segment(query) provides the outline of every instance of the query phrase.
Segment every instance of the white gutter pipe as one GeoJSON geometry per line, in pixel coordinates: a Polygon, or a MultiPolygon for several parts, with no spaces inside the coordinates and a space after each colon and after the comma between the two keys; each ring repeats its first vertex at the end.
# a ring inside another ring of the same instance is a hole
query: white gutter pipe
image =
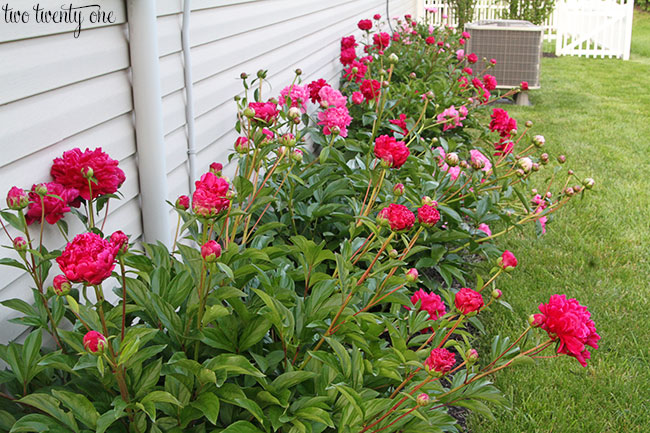
{"type": "Polygon", "coordinates": [[[171,247],[171,226],[169,220],[168,193],[163,128],[162,101],[158,52],[157,27],[155,0],[127,0],[127,8],[133,96],[135,117],[135,125],[144,241],[148,243],[163,242],[167,247],[171,247]]]}
{"type": "Polygon", "coordinates": [[[189,181],[190,193],[194,188],[194,183],[197,179],[196,166],[195,129],[193,102],[193,87],[190,34],[191,0],[184,0],[182,26],[182,46],[184,66],[185,89],[186,99],[185,112],[187,129],[188,149],[189,177],[189,181]]]}

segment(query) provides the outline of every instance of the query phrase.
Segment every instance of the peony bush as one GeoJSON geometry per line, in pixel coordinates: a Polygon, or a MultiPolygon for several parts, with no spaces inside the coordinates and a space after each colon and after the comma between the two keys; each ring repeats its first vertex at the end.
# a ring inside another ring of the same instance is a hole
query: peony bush
{"type": "Polygon", "coordinates": [[[31,275],[34,303],[5,299],[2,304],[21,313],[14,321],[29,328],[25,342],[0,346],[0,356],[9,367],[1,373],[0,428],[10,431],[95,432],[362,432],[458,431],[448,409],[456,405],[491,417],[491,407],[508,403],[491,381],[494,373],[521,362],[553,362],[545,359],[566,355],[585,365],[600,338],[587,308],[561,293],[541,302],[517,337],[486,328],[480,319],[494,308],[509,308],[497,283],[526,258],[498,249],[493,240],[514,230],[541,235],[549,228],[555,211],[593,187],[594,181],[563,167],[567,157],[543,154],[544,138],[491,104],[498,96],[489,70],[496,62],[462,50],[468,34],[420,25],[407,16],[394,22],[393,33],[378,15],[357,24],[363,35],[342,37],[340,60],[344,67],[339,87],[322,79],[302,83],[301,72],[276,95],[263,95],[266,72],[241,76],[244,94],[236,98],[238,135],[228,161],[214,162],[196,183],[191,196],[180,196],[173,205],[179,217],[173,245],[132,243],[124,232],[104,233],[101,214],[126,178],[116,162],[100,149],[72,149],[53,161],[51,183],[9,189],[2,225],[15,256],[1,261],[31,275]],[[42,240],[46,224],[56,225],[68,241],[63,251],[49,250],[42,240]],[[490,353],[479,353],[471,344],[479,333],[493,337],[490,353]],[[72,236],[65,220],[79,217],[86,231],[72,236]],[[106,300],[110,289],[117,301],[106,300]]]}

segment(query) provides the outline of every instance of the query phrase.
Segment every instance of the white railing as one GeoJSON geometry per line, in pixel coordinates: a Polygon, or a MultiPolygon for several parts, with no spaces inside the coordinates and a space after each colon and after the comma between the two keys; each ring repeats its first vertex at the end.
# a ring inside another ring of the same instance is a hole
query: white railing
{"type": "MultiPolygon", "coordinates": [[[[427,23],[436,26],[450,26],[456,28],[459,23],[452,5],[443,0],[420,0],[420,7],[419,16],[427,23]]],[[[508,6],[507,1],[499,0],[477,0],[474,9],[474,15],[471,21],[496,19],[500,19],[504,17],[504,12],[508,6]]],[[[555,24],[557,21],[557,7],[548,19],[543,23],[544,33],[544,40],[554,40],[557,28],[555,24]]]]}

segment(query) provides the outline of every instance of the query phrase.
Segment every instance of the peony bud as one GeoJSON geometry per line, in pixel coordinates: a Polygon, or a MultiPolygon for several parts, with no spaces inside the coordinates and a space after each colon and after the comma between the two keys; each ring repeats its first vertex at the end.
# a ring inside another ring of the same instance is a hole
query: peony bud
{"type": "Polygon", "coordinates": [[[529,325],[534,328],[536,328],[542,325],[543,323],[543,315],[539,314],[531,314],[528,318],[529,325]]]}
{"type": "Polygon", "coordinates": [[[7,195],[6,201],[9,208],[13,210],[19,210],[23,209],[28,206],[29,200],[28,193],[22,189],[14,186],[9,191],[7,195]]]}
{"type": "Polygon", "coordinates": [[[493,58],[492,57],[489,61],[492,65],[496,65],[497,64],[497,60],[493,58]]]}
{"type": "Polygon", "coordinates": [[[459,165],[462,169],[466,169],[469,168],[469,165],[467,161],[463,160],[461,161],[460,161],[459,165]]]}
{"type": "Polygon", "coordinates": [[[180,210],[184,211],[188,209],[190,205],[190,200],[188,196],[186,195],[181,195],[177,200],[175,204],[175,207],[180,210]]]}
{"type": "Polygon", "coordinates": [[[502,291],[499,289],[494,289],[491,294],[492,298],[497,299],[501,298],[502,294],[502,291]]]}
{"type": "Polygon", "coordinates": [[[214,162],[210,164],[210,166],[209,171],[216,175],[217,177],[221,176],[221,171],[222,173],[223,165],[220,163],[214,162]]]}
{"type": "Polygon", "coordinates": [[[236,152],[240,154],[247,154],[249,150],[249,141],[247,137],[246,137],[241,136],[236,139],[234,146],[236,152]]]}
{"type": "Polygon", "coordinates": [[[217,261],[221,254],[222,248],[215,240],[211,240],[202,245],[201,250],[201,255],[204,261],[208,263],[213,263],[217,261]]]}
{"type": "Polygon", "coordinates": [[[472,348],[468,350],[467,350],[465,354],[465,358],[466,358],[468,364],[473,364],[479,359],[479,355],[477,350],[472,348]]]}
{"type": "Polygon", "coordinates": [[[424,205],[436,207],[438,206],[438,203],[434,200],[429,197],[430,196],[425,196],[423,197],[422,198],[421,205],[425,206],[424,205]]]}
{"type": "Polygon", "coordinates": [[[409,75],[410,78],[412,79],[416,79],[417,77],[417,76],[415,72],[411,72],[409,75]]]}
{"type": "Polygon", "coordinates": [[[393,190],[393,194],[397,197],[401,196],[404,194],[405,188],[403,184],[401,183],[397,183],[399,184],[394,185],[393,190]]]}
{"type": "Polygon", "coordinates": [[[583,189],[584,188],[580,185],[574,185],[573,188],[576,194],[581,192],[583,189]]]}
{"type": "Polygon", "coordinates": [[[84,170],[84,169],[81,170],[82,174],[83,177],[87,179],[92,179],[92,178],[94,175],[94,170],[90,167],[89,167],[84,170]]]}
{"type": "Polygon", "coordinates": [[[421,393],[417,396],[416,401],[417,406],[421,406],[420,407],[428,405],[430,401],[430,397],[425,393],[421,393]]]}
{"type": "Polygon", "coordinates": [[[291,107],[288,111],[288,115],[290,119],[300,118],[301,114],[301,110],[297,107],[291,107]]]}
{"type": "Polygon", "coordinates": [[[291,159],[297,162],[302,162],[303,158],[303,154],[302,150],[298,149],[294,149],[290,155],[291,159]]]}
{"type": "Polygon", "coordinates": [[[13,241],[13,245],[14,249],[18,252],[23,252],[27,250],[28,246],[28,245],[25,239],[21,237],[15,237],[13,241]]]}
{"type": "Polygon", "coordinates": [[[255,112],[254,110],[250,108],[245,108],[243,112],[244,116],[250,119],[251,118],[255,117],[255,112]]]}
{"type": "Polygon", "coordinates": [[[93,354],[100,355],[104,350],[107,345],[107,341],[105,337],[100,333],[96,331],[88,331],[83,338],[83,345],[86,350],[93,354]]]}
{"type": "Polygon", "coordinates": [[[588,189],[592,189],[595,184],[595,180],[591,178],[585,178],[583,182],[584,186],[588,189]]]}
{"type": "Polygon", "coordinates": [[[516,257],[509,250],[505,250],[501,257],[497,261],[497,265],[507,272],[512,271],[516,267],[518,263],[516,257]]]}
{"type": "Polygon", "coordinates": [[[264,77],[265,79],[267,74],[266,71],[260,69],[257,73],[257,77],[263,79],[264,77]]]}
{"type": "Polygon", "coordinates": [[[571,176],[574,175],[574,171],[571,169],[569,169],[567,173],[570,177],[571,176]]]}
{"type": "Polygon", "coordinates": [[[532,171],[535,172],[539,171],[540,169],[540,165],[537,163],[533,163],[532,166],[532,171]]]}
{"type": "Polygon", "coordinates": [[[566,156],[564,155],[560,155],[557,157],[557,161],[561,164],[564,164],[566,161],[566,156]]]}
{"type": "Polygon", "coordinates": [[[419,274],[416,268],[411,268],[406,271],[406,280],[411,283],[417,281],[419,274]]]}
{"type": "Polygon", "coordinates": [[[433,91],[429,91],[425,93],[427,94],[426,95],[428,99],[434,99],[435,95],[433,91]]]}
{"type": "Polygon", "coordinates": [[[566,196],[571,197],[576,194],[573,188],[571,187],[569,187],[565,189],[564,192],[566,196]]]}
{"type": "Polygon", "coordinates": [[[373,17],[374,20],[379,20],[381,19],[381,15],[379,14],[375,14],[373,17]]]}
{"type": "Polygon", "coordinates": [[[449,152],[451,153],[446,154],[445,161],[449,166],[453,167],[458,166],[460,160],[459,159],[458,155],[454,152],[449,152]]]}
{"type": "Polygon", "coordinates": [[[395,53],[391,53],[388,57],[389,62],[392,64],[394,64],[398,62],[399,58],[395,53]]]}
{"type": "Polygon", "coordinates": [[[521,178],[525,176],[526,174],[523,169],[518,169],[516,170],[515,171],[516,175],[521,178]]]}
{"type": "Polygon", "coordinates": [[[524,157],[520,159],[519,158],[518,163],[519,167],[526,173],[528,173],[531,171],[533,163],[531,159],[527,157],[524,157]]]}
{"type": "Polygon", "coordinates": [[[485,166],[485,162],[483,159],[479,159],[475,158],[471,161],[471,165],[474,170],[482,170],[485,166]]]}
{"type": "Polygon", "coordinates": [[[525,122],[525,126],[528,128],[531,128],[533,126],[533,122],[529,120],[525,122]]]}
{"type": "Polygon", "coordinates": [[[121,255],[125,254],[128,250],[129,244],[129,240],[127,235],[120,230],[113,232],[110,238],[110,243],[117,249],[116,254],[121,255]]]}
{"type": "Polygon", "coordinates": [[[335,137],[339,135],[340,133],[340,129],[337,125],[330,127],[330,131],[332,136],[335,137]]]}
{"type": "Polygon", "coordinates": [[[549,155],[546,153],[544,153],[540,155],[540,159],[542,163],[542,164],[546,165],[549,161],[549,155]]]}
{"type": "Polygon", "coordinates": [[[40,196],[46,196],[44,195],[48,194],[48,190],[47,185],[41,183],[41,184],[36,185],[35,189],[34,187],[34,192],[40,196]]]}
{"type": "Polygon", "coordinates": [[[240,74],[240,78],[243,79],[249,78],[248,77],[247,73],[243,72],[240,74]]]}
{"type": "Polygon", "coordinates": [[[537,147],[541,147],[544,146],[545,142],[545,140],[544,136],[540,135],[535,135],[532,140],[534,145],[537,147]]]}
{"type": "Polygon", "coordinates": [[[298,76],[302,75],[303,71],[299,68],[295,70],[295,74],[298,76]]]}
{"type": "Polygon", "coordinates": [[[68,294],[71,288],[71,284],[67,277],[62,274],[58,274],[60,275],[55,276],[53,282],[53,287],[52,285],[53,290],[57,296],[64,296],[68,294]]]}
{"type": "Polygon", "coordinates": [[[391,259],[397,259],[399,255],[399,252],[395,249],[394,248],[390,250],[388,254],[391,259]]]}

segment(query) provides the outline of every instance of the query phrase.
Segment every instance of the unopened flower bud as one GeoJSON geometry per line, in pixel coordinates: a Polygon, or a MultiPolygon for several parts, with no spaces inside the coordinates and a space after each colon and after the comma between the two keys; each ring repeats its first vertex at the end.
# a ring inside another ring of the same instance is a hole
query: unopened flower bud
{"type": "Polygon", "coordinates": [[[537,147],[541,147],[544,146],[545,142],[545,137],[542,135],[535,135],[532,140],[534,145],[537,147]]]}
{"type": "Polygon", "coordinates": [[[48,189],[46,185],[44,184],[39,184],[35,187],[34,192],[40,196],[45,196],[47,193],[48,195],[48,189]]]}
{"type": "Polygon", "coordinates": [[[244,116],[250,119],[251,118],[255,117],[255,111],[251,108],[245,108],[243,112],[244,116]]]}
{"type": "Polygon", "coordinates": [[[27,250],[28,246],[27,242],[26,241],[23,237],[15,237],[13,241],[13,245],[15,250],[19,252],[23,252],[27,250]]]}
{"type": "Polygon", "coordinates": [[[13,186],[9,191],[7,195],[6,201],[9,208],[13,210],[19,210],[23,209],[28,206],[29,202],[28,193],[24,190],[20,188],[13,186]]]}
{"type": "Polygon", "coordinates": [[[262,79],[265,78],[266,78],[267,72],[261,69],[257,71],[257,77],[262,79]]]}
{"type": "Polygon", "coordinates": [[[517,134],[518,130],[515,128],[509,131],[510,135],[511,135],[513,136],[517,134]]]}
{"type": "Polygon", "coordinates": [[[379,71],[380,75],[386,75],[387,73],[388,72],[384,69],[382,69],[379,71]]]}
{"type": "Polygon", "coordinates": [[[242,72],[240,75],[241,80],[242,79],[244,79],[248,78],[248,74],[246,72],[242,72]]]}
{"type": "Polygon", "coordinates": [[[394,248],[390,250],[388,254],[391,259],[395,259],[398,258],[399,254],[399,252],[395,249],[394,248]]]}
{"type": "Polygon", "coordinates": [[[586,178],[583,182],[584,186],[588,189],[592,189],[595,184],[595,183],[594,179],[590,178],[586,178]]]}
{"type": "Polygon", "coordinates": [[[416,398],[416,405],[422,407],[428,405],[430,401],[430,398],[428,394],[424,393],[420,393],[416,398]]]}
{"type": "Polygon", "coordinates": [[[569,187],[565,189],[564,192],[566,196],[571,197],[576,194],[573,188],[571,187],[569,187]]]}
{"type": "Polygon", "coordinates": [[[523,177],[527,174],[521,169],[517,169],[515,172],[518,177],[523,177]]]}
{"type": "Polygon", "coordinates": [[[461,162],[460,160],[459,166],[464,169],[470,168],[469,167],[469,165],[467,161],[463,160],[461,162]]]}
{"type": "Polygon", "coordinates": [[[552,194],[549,190],[546,194],[546,198],[550,199],[552,198],[552,194]]]}
{"type": "Polygon", "coordinates": [[[557,161],[561,164],[564,164],[566,161],[566,156],[564,155],[560,155],[557,157],[557,161]]]}
{"type": "Polygon", "coordinates": [[[501,298],[502,294],[502,291],[499,289],[494,289],[491,294],[492,298],[497,299],[501,298]]]}
{"type": "Polygon", "coordinates": [[[335,125],[331,127],[330,128],[331,135],[336,136],[338,136],[340,133],[340,128],[337,126],[335,125]]]}
{"type": "Polygon", "coordinates": [[[458,156],[456,152],[453,152],[446,154],[445,161],[449,166],[453,167],[458,166],[458,165],[460,161],[458,156]]]}
{"type": "Polygon", "coordinates": [[[242,137],[238,137],[235,143],[234,147],[236,152],[240,154],[247,154],[249,150],[249,141],[247,137],[240,136],[242,137]]]}
{"type": "Polygon", "coordinates": [[[291,107],[288,111],[288,117],[292,119],[299,118],[300,118],[301,114],[301,110],[297,107],[291,107]]]}
{"type": "Polygon", "coordinates": [[[540,165],[537,163],[533,163],[532,166],[532,171],[535,172],[539,171],[540,169],[540,165]]]}
{"type": "Polygon", "coordinates": [[[481,159],[474,159],[471,163],[472,168],[477,171],[483,169],[485,166],[485,161],[481,159]]]}
{"type": "Polygon", "coordinates": [[[574,175],[574,171],[571,169],[570,168],[567,172],[568,175],[570,176],[574,175]]]}
{"type": "Polygon", "coordinates": [[[406,280],[411,283],[417,281],[419,274],[416,268],[411,268],[406,271],[406,280]]]}
{"type": "Polygon", "coordinates": [[[540,314],[531,314],[528,318],[528,322],[531,327],[536,328],[542,325],[543,321],[543,316],[540,314]]]}
{"type": "Polygon", "coordinates": [[[476,349],[470,348],[465,354],[466,359],[468,364],[474,364],[477,360],[478,362],[479,356],[478,352],[476,349]]]}
{"type": "Polygon", "coordinates": [[[546,153],[544,153],[540,155],[540,159],[543,165],[546,165],[549,161],[549,155],[546,153]]]}
{"type": "Polygon", "coordinates": [[[428,99],[434,99],[435,95],[433,91],[429,91],[425,93],[427,94],[426,95],[428,99]]]}
{"type": "Polygon", "coordinates": [[[241,100],[241,96],[237,95],[235,95],[233,99],[237,102],[241,100]]]}
{"type": "Polygon", "coordinates": [[[393,188],[393,194],[398,197],[403,195],[405,190],[405,188],[403,184],[401,183],[397,183],[399,184],[395,184],[393,188]]]}
{"type": "Polygon", "coordinates": [[[525,126],[528,128],[531,128],[533,126],[533,122],[529,120],[525,122],[525,126]]]}
{"type": "Polygon", "coordinates": [[[236,195],[235,191],[231,190],[229,190],[226,194],[225,198],[231,201],[236,197],[236,195]]]}
{"type": "Polygon", "coordinates": [[[353,75],[356,75],[358,72],[358,67],[354,66],[356,67],[353,67],[351,71],[353,75]]]}
{"type": "Polygon", "coordinates": [[[180,195],[176,201],[175,205],[176,209],[182,210],[184,211],[188,209],[190,205],[190,200],[188,196],[186,195],[180,195]]]}
{"type": "Polygon", "coordinates": [[[413,79],[417,78],[417,76],[415,72],[411,72],[409,75],[410,78],[413,79]]]}
{"type": "Polygon", "coordinates": [[[573,188],[576,194],[581,192],[583,189],[582,185],[574,185],[573,188]]]}
{"type": "Polygon", "coordinates": [[[397,63],[399,59],[399,58],[395,53],[391,53],[388,57],[389,62],[392,64],[397,63]]]}
{"type": "Polygon", "coordinates": [[[302,162],[303,158],[303,154],[302,150],[298,149],[294,149],[291,154],[291,159],[297,162],[302,162]]]}
{"type": "Polygon", "coordinates": [[[214,162],[210,164],[210,166],[209,171],[216,175],[217,177],[221,176],[221,171],[222,173],[223,165],[220,163],[214,162]]]}
{"type": "Polygon", "coordinates": [[[68,294],[71,288],[71,283],[65,275],[60,274],[54,277],[52,289],[57,296],[63,296],[68,294]]]}
{"type": "Polygon", "coordinates": [[[519,158],[518,163],[519,167],[526,173],[530,172],[532,168],[533,163],[531,159],[527,157],[524,157],[520,159],[519,158]]]}
{"type": "Polygon", "coordinates": [[[389,86],[389,82],[385,80],[382,83],[382,87],[384,88],[388,88],[389,86]]]}
{"type": "Polygon", "coordinates": [[[93,354],[100,355],[102,354],[107,345],[107,341],[105,337],[100,333],[96,331],[88,331],[83,338],[83,345],[85,349],[89,352],[93,354]]]}
{"type": "Polygon", "coordinates": [[[92,178],[94,175],[94,170],[90,167],[81,170],[82,174],[83,177],[87,179],[92,179],[92,178]]]}
{"type": "Polygon", "coordinates": [[[201,255],[204,261],[208,263],[213,263],[217,261],[221,254],[222,250],[221,246],[214,240],[210,240],[201,246],[201,255]]]}
{"type": "Polygon", "coordinates": [[[295,74],[298,76],[302,75],[302,73],[303,71],[299,68],[295,70],[295,74]]]}

